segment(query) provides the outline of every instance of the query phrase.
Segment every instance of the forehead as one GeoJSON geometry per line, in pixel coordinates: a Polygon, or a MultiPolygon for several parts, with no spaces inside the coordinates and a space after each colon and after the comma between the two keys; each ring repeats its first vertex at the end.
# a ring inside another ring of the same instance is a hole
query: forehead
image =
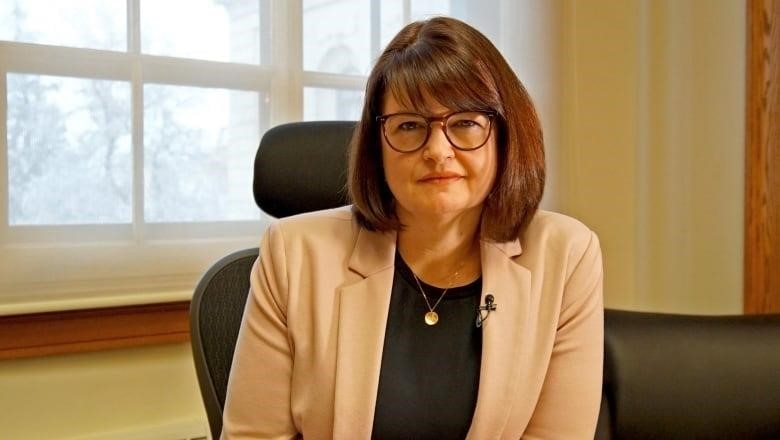
{"type": "Polygon", "coordinates": [[[434,99],[429,93],[421,92],[421,99],[415,101],[406,94],[400,96],[389,89],[384,94],[382,101],[382,113],[385,114],[407,112],[419,113],[425,115],[436,115],[448,113],[453,110],[443,105],[434,99]]]}

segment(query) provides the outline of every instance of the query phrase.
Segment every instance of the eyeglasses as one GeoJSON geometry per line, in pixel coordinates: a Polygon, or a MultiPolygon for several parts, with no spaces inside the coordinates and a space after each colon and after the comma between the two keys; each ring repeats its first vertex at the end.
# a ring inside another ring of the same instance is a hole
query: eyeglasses
{"type": "Polygon", "coordinates": [[[440,117],[428,117],[414,113],[397,113],[379,116],[375,119],[382,124],[383,136],[391,148],[401,153],[410,153],[418,150],[426,144],[431,132],[431,122],[440,121],[445,136],[455,149],[466,151],[475,150],[485,145],[490,135],[495,113],[479,111],[461,111],[447,114],[440,117]]]}

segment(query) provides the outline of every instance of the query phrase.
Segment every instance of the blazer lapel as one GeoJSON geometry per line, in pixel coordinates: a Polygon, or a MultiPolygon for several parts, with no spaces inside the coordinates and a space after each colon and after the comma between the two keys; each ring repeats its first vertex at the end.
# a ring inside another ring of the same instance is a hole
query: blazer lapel
{"type": "Polygon", "coordinates": [[[361,228],[358,234],[357,242],[349,263],[349,268],[357,276],[357,281],[343,287],[340,292],[340,305],[338,313],[337,362],[336,369],[333,438],[370,438],[381,364],[382,352],[394,272],[394,259],[396,238],[394,233],[383,234],[369,231],[361,228]]]}
{"type": "MultiPolygon", "coordinates": [[[[373,423],[385,332],[393,279],[396,235],[392,233],[376,233],[361,228],[348,266],[356,277],[356,281],[341,288],[338,316],[337,358],[335,388],[333,438],[370,438],[373,423]]],[[[478,399],[468,439],[485,439],[500,438],[512,408],[516,404],[524,342],[529,338],[528,331],[531,276],[529,271],[511,259],[521,253],[519,241],[501,244],[486,242],[481,244],[483,275],[482,303],[487,294],[493,294],[497,308],[483,326],[483,348],[478,399]]]]}
{"type": "Polygon", "coordinates": [[[484,304],[484,295],[493,294],[497,310],[491,312],[483,327],[483,346],[478,398],[472,423],[468,436],[469,439],[489,439],[500,438],[510,413],[518,398],[517,391],[522,368],[521,358],[525,344],[529,337],[528,332],[531,274],[526,268],[516,263],[512,258],[522,253],[519,241],[504,243],[482,242],[483,290],[481,304],[484,304]]]}

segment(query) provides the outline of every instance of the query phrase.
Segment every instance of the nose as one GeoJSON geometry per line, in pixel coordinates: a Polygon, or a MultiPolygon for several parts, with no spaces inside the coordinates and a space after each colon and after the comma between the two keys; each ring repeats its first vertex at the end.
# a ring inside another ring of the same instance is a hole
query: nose
{"type": "Polygon", "coordinates": [[[433,121],[431,123],[429,136],[423,148],[423,158],[426,159],[432,160],[437,163],[441,163],[453,157],[454,157],[454,148],[447,138],[444,131],[444,125],[442,121],[433,121]]]}

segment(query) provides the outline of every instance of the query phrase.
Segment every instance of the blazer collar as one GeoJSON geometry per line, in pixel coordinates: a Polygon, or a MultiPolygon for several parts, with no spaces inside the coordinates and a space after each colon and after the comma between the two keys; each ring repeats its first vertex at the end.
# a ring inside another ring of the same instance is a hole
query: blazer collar
{"type": "MultiPolygon", "coordinates": [[[[394,260],[396,249],[396,234],[372,232],[360,227],[354,249],[349,261],[349,269],[357,275],[355,282],[341,287],[339,295],[337,365],[336,369],[333,438],[369,438],[371,434],[394,270],[394,260]]],[[[486,294],[493,294],[497,308],[483,326],[483,347],[478,400],[469,435],[470,439],[499,438],[508,419],[520,377],[517,359],[521,356],[522,339],[527,337],[529,302],[531,279],[529,271],[512,260],[523,252],[518,240],[505,243],[481,242],[483,280],[482,303],[486,294]]]]}
{"type": "Polygon", "coordinates": [[[522,249],[519,240],[505,243],[483,242],[481,248],[483,286],[481,304],[484,304],[484,298],[489,294],[493,295],[496,308],[483,323],[483,340],[478,398],[471,427],[467,439],[487,439],[500,438],[512,410],[518,399],[518,386],[523,368],[521,360],[529,337],[529,310],[531,286],[531,272],[512,258],[521,255],[522,249]]]}
{"type": "MultiPolygon", "coordinates": [[[[349,269],[364,277],[367,277],[394,264],[397,234],[393,232],[382,233],[359,228],[356,243],[349,261],[349,269]]],[[[482,241],[481,246],[483,269],[485,266],[486,247],[490,249],[491,259],[498,257],[502,254],[507,258],[517,257],[522,254],[522,247],[519,240],[501,243],[482,241]],[[493,255],[496,251],[499,254],[493,255]]]]}
{"type": "Polygon", "coordinates": [[[337,361],[335,383],[333,438],[370,438],[372,427],[381,366],[382,352],[394,273],[394,260],[396,245],[396,233],[376,233],[360,227],[354,249],[349,261],[349,270],[356,275],[355,282],[343,286],[339,293],[340,306],[338,312],[337,361]]]}
{"type": "Polygon", "coordinates": [[[368,277],[376,273],[394,265],[394,261],[396,249],[396,240],[397,234],[393,232],[384,233],[367,230],[363,227],[359,228],[355,246],[349,261],[349,269],[364,277],[368,277]]]}

